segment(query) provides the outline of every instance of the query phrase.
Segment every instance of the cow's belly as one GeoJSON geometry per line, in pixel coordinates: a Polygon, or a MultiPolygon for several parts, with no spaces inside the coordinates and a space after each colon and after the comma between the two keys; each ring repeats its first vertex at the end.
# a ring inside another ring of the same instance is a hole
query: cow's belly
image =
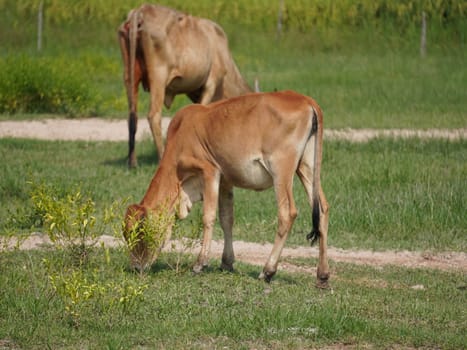
{"type": "Polygon", "coordinates": [[[262,159],[257,158],[234,167],[227,166],[228,170],[223,172],[224,177],[235,186],[238,187],[257,190],[263,190],[269,188],[273,185],[273,179],[267,166],[262,159]]]}
{"type": "Polygon", "coordinates": [[[206,80],[206,75],[201,75],[199,76],[192,76],[188,78],[181,77],[179,76],[174,78],[169,84],[166,89],[171,92],[176,94],[179,93],[188,93],[196,90],[200,88],[205,84],[206,80]]]}

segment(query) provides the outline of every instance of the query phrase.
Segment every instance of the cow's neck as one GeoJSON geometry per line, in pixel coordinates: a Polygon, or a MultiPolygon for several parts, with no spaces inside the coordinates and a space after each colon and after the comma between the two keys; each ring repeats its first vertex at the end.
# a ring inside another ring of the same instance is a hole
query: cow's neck
{"type": "Polygon", "coordinates": [[[153,178],[147,191],[140,204],[152,210],[157,210],[164,209],[171,213],[173,212],[176,204],[179,193],[179,184],[176,172],[175,167],[160,165],[156,173],[153,178]]]}
{"type": "Polygon", "coordinates": [[[240,73],[238,69],[234,63],[232,68],[228,71],[224,81],[223,92],[223,98],[230,98],[242,95],[249,93],[253,91],[244,79],[240,73]]]}

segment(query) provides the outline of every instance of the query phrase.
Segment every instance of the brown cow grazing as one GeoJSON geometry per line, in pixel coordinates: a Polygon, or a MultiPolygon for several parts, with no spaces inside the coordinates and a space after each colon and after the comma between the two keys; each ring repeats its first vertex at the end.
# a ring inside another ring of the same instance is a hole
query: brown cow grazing
{"type": "Polygon", "coordinates": [[[137,165],[135,150],[135,135],[137,127],[137,103],[138,87],[141,82],[144,89],[150,92],[150,106],[148,119],[156,147],[161,158],[164,150],[164,145],[161,130],[161,119],[162,103],[169,109],[176,94],[186,94],[195,103],[207,104],[209,102],[241,95],[252,91],[241,75],[229,52],[227,38],[222,28],[210,20],[194,17],[163,6],[145,4],[129,12],[127,20],[120,25],[118,32],[124,67],[124,80],[127,93],[129,109],[129,166],[133,167],[137,165]]]}
{"type": "MultiPolygon", "coordinates": [[[[224,235],[224,246],[221,269],[233,270],[234,256],[232,241],[233,209],[233,186],[260,191],[274,186],[278,208],[278,226],[273,249],[259,277],[269,282],[276,272],[280,255],[297,213],[292,191],[294,174],[298,175],[305,189],[310,204],[313,229],[307,238],[313,242],[319,238],[318,286],[326,286],[329,276],[327,256],[328,205],[320,184],[320,172],[322,156],[323,128],[322,110],[312,98],[290,91],[280,92],[250,94],[206,105],[190,105],[180,110],[173,119],[169,127],[165,153],[145,195],[140,204],[132,204],[127,210],[125,236],[140,225],[143,219],[165,208],[183,218],[187,216],[194,201],[203,200],[203,239],[201,251],[194,267],[194,272],[200,272],[207,264],[216,212],[218,205],[220,222],[224,235]]],[[[144,269],[153,261],[145,261],[139,266],[135,266],[135,255],[131,254],[133,267],[144,269]]]]}

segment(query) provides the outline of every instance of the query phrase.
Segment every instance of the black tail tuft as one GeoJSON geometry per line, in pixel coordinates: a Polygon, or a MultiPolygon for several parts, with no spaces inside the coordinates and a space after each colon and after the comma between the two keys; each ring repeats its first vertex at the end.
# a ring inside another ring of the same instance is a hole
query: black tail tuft
{"type": "Polygon", "coordinates": [[[319,229],[320,219],[320,208],[319,201],[316,197],[313,202],[312,219],[312,223],[313,227],[310,233],[306,236],[307,240],[309,240],[311,245],[314,245],[319,239],[321,234],[319,229]]]}
{"type": "Polygon", "coordinates": [[[318,123],[316,111],[313,108],[313,116],[312,123],[311,134],[315,134],[317,132],[318,128],[318,123]]]}

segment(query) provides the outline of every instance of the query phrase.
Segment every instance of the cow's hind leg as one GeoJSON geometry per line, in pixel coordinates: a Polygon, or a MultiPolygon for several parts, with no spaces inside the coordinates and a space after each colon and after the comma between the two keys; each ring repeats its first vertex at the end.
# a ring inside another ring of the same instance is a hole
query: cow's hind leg
{"type": "Polygon", "coordinates": [[[147,33],[143,31],[141,35],[141,40],[142,44],[145,49],[144,52],[145,60],[148,64],[147,69],[149,88],[150,86],[150,104],[148,118],[149,123],[153,137],[154,142],[158,152],[159,159],[162,158],[164,150],[164,143],[161,126],[162,112],[162,108],[165,97],[165,90],[168,80],[168,73],[166,67],[152,64],[153,62],[157,62],[158,57],[153,47],[152,37],[147,33]]]}
{"type": "Polygon", "coordinates": [[[137,112],[138,86],[141,79],[141,73],[138,69],[135,73],[135,81],[133,86],[130,86],[129,78],[125,76],[125,84],[128,90],[128,103],[130,112],[128,119],[129,141],[128,167],[132,168],[137,167],[137,158],[135,149],[136,139],[137,125],[138,121],[137,112]]]}
{"type": "Polygon", "coordinates": [[[159,159],[161,159],[164,151],[164,142],[162,133],[161,122],[161,112],[162,104],[158,97],[153,97],[155,98],[151,98],[151,104],[150,111],[148,117],[148,121],[150,126],[154,141],[158,154],[159,159]]]}
{"type": "Polygon", "coordinates": [[[224,233],[224,247],[222,256],[221,269],[228,271],[233,271],[233,264],[235,260],[233,248],[232,230],[233,224],[233,194],[232,187],[226,185],[221,182],[219,197],[219,216],[220,224],[224,233]]]}
{"type": "Polygon", "coordinates": [[[199,103],[204,104],[204,105],[216,100],[221,99],[222,95],[219,96],[218,89],[219,86],[222,86],[222,81],[218,82],[216,78],[214,77],[212,72],[211,72],[203,88],[199,101],[199,103]]]}
{"type": "Polygon", "coordinates": [[[129,145],[128,162],[128,166],[131,168],[137,167],[137,160],[135,150],[135,142],[137,127],[137,116],[136,112],[130,112],[128,120],[129,138],[129,145]]]}
{"type": "MultiPolygon", "coordinates": [[[[293,172],[291,176],[276,176],[274,179],[274,184],[277,202],[278,204],[278,228],[275,239],[274,245],[263,271],[258,278],[266,280],[269,283],[277,270],[279,259],[289,233],[297,215],[297,210],[294,202],[292,189],[293,187],[293,172]]],[[[284,169],[290,169],[290,167],[284,167],[284,169]]]]}
{"type": "Polygon", "coordinates": [[[297,173],[306,191],[308,200],[312,210],[312,217],[316,212],[319,216],[319,225],[317,233],[314,227],[310,235],[311,239],[318,238],[319,240],[319,260],[317,270],[317,286],[324,288],[328,286],[328,280],[330,275],[329,270],[327,254],[327,240],[329,209],[328,203],[320,185],[319,190],[319,203],[314,200],[313,187],[312,181],[313,177],[313,168],[307,163],[306,159],[303,159],[299,166],[297,173]],[[318,204],[319,208],[314,207],[318,204]]]}

